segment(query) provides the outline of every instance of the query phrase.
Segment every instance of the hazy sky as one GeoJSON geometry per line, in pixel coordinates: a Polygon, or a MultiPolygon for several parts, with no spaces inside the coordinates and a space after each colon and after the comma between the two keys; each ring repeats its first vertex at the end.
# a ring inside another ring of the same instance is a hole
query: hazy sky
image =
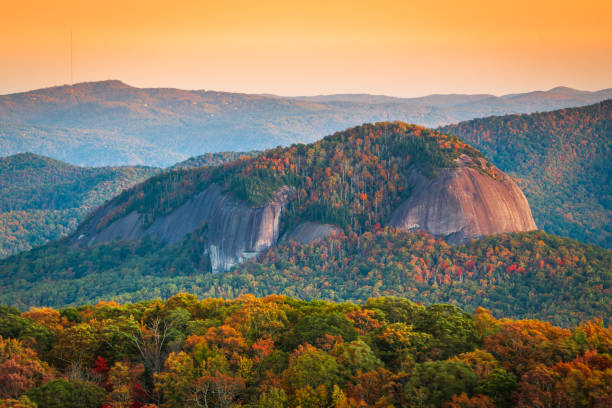
{"type": "Polygon", "coordinates": [[[170,87],[294,95],[350,92],[413,96],[435,93],[487,93],[500,94],[550,88],[559,85],[591,90],[612,87],[612,1],[469,0],[463,1],[321,1],[317,0],[251,1],[197,1],[63,0],[47,1],[1,0],[0,17],[0,94],[69,83],[70,29],[73,33],[73,52],[74,82],[109,79],[119,79],[131,85],[146,87],[170,87]]]}

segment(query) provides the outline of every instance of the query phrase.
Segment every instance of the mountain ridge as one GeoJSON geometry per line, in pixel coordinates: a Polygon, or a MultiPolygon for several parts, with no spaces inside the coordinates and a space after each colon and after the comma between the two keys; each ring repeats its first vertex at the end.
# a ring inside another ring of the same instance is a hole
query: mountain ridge
{"type": "Polygon", "coordinates": [[[563,93],[578,94],[584,95],[589,94],[604,94],[608,92],[612,92],[612,88],[604,88],[591,91],[578,89],[561,85],[545,90],[538,90],[523,92],[519,92],[497,95],[485,93],[435,93],[418,96],[406,97],[381,94],[357,93],[340,93],[292,96],[269,93],[250,93],[200,88],[188,89],[173,87],[141,87],[130,85],[118,79],[108,79],[106,80],[97,80],[80,82],[73,84],[52,85],[47,87],[31,89],[17,92],[12,92],[4,94],[0,94],[0,97],[15,95],[21,95],[32,94],[38,92],[46,92],[56,89],[72,89],[80,87],[88,87],[122,89],[126,88],[144,90],[171,90],[189,93],[203,93],[208,92],[222,94],[247,95],[276,98],[297,99],[320,98],[330,98],[339,99],[343,97],[354,98],[386,98],[407,101],[420,100],[428,98],[443,97],[447,96],[452,97],[481,98],[495,97],[496,98],[512,98],[517,96],[537,94],[563,93]]]}
{"type": "Polygon", "coordinates": [[[420,98],[399,98],[373,95],[343,96],[288,97],[200,90],[189,91],[172,88],[137,88],[116,80],[60,86],[0,96],[0,155],[4,156],[24,151],[30,151],[80,165],[96,165],[143,164],[165,167],[190,157],[210,152],[229,151],[264,150],[280,145],[287,146],[293,143],[309,143],[324,136],[360,123],[396,120],[432,127],[495,114],[531,112],[593,103],[612,96],[612,89],[597,92],[577,91],[570,97],[555,95],[530,101],[528,96],[508,98],[483,95],[431,95],[420,98]]]}
{"type": "MultiPolygon", "coordinates": [[[[281,234],[303,222],[334,224],[345,230],[365,231],[376,223],[386,225],[391,218],[391,225],[401,228],[416,229],[424,228],[439,236],[453,235],[454,242],[462,242],[482,235],[536,229],[529,206],[523,194],[510,179],[484,158],[481,153],[457,139],[417,126],[396,122],[367,124],[336,133],[310,145],[298,145],[266,151],[255,157],[238,160],[216,168],[205,167],[184,172],[165,173],[121,195],[102,208],[97,209],[75,233],[78,243],[87,245],[121,239],[140,239],[149,233],[164,242],[176,242],[174,237],[155,226],[167,217],[186,219],[185,210],[195,222],[180,238],[204,225],[212,230],[207,232],[211,245],[210,250],[220,256],[222,264],[234,265],[236,261],[274,245],[281,234]],[[279,218],[282,212],[292,212],[291,226],[279,231],[279,218]],[[268,222],[252,217],[251,209],[260,209],[265,213],[275,214],[268,222]],[[234,241],[255,242],[266,241],[266,246],[247,244],[234,245],[234,241]],[[248,231],[262,231],[266,237],[242,236],[248,231]],[[232,238],[216,241],[216,235],[226,232],[232,238]],[[284,189],[286,198],[275,204],[278,194],[284,189]],[[272,223],[275,227],[251,227],[262,223],[272,223]],[[351,201],[360,203],[356,208],[351,201]],[[232,248],[228,254],[224,248],[232,248]]],[[[173,231],[182,229],[173,222],[173,231]]]]}

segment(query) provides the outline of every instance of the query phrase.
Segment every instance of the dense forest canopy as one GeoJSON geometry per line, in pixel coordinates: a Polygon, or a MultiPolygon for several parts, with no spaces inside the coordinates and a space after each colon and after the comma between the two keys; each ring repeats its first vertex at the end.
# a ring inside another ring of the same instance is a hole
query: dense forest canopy
{"type": "MultiPolygon", "coordinates": [[[[380,408],[607,407],[612,405],[612,251],[540,231],[496,235],[454,246],[424,232],[410,232],[384,227],[394,209],[410,195],[409,173],[415,170],[432,178],[443,168],[453,168],[461,155],[470,156],[469,165],[494,180],[500,174],[481,153],[458,138],[479,134],[478,145],[524,184],[545,229],[563,228],[563,222],[600,216],[600,223],[580,237],[591,240],[600,230],[600,244],[609,242],[610,148],[610,101],[585,108],[583,117],[571,110],[536,115],[489,118],[451,128],[459,137],[399,122],[368,124],[342,131],[309,145],[298,144],[250,154],[224,153],[195,157],[121,193],[107,204],[111,210],[95,226],[99,230],[134,210],[143,215],[143,223],[151,224],[215,182],[233,197],[255,207],[269,203],[276,191],[287,185],[293,192],[281,221],[281,234],[306,220],[335,224],[341,229],[309,245],[286,240],[224,274],[212,274],[203,225],[176,244],[166,245],[149,236],[139,241],[117,241],[82,249],[65,238],[0,261],[0,408],[74,407],[117,408],[241,407],[250,408],[380,408]],[[599,207],[577,204],[597,198],[599,207]]],[[[149,168],[81,168],[33,155],[20,155],[0,160],[0,208],[21,226],[57,224],[65,234],[74,225],[61,223],[64,217],[82,218],[84,211],[158,170],[149,168]]]]}
{"type": "Polygon", "coordinates": [[[372,296],[405,296],[427,304],[439,302],[451,303],[471,311],[482,305],[501,317],[536,318],[566,326],[599,316],[607,321],[612,314],[612,251],[538,231],[493,236],[461,246],[453,246],[424,233],[412,233],[386,228],[358,235],[340,234],[312,244],[301,245],[291,242],[271,249],[257,258],[222,274],[210,274],[208,256],[204,255],[204,245],[198,231],[177,245],[164,246],[152,239],[129,243],[125,242],[107,244],[84,250],[57,242],[0,262],[0,302],[25,308],[44,305],[57,307],[109,300],[122,302],[137,301],[158,297],[167,298],[180,290],[201,296],[233,298],[249,292],[258,296],[281,294],[308,299],[323,299],[337,301],[363,301],[372,296]]]}
{"type": "Polygon", "coordinates": [[[395,407],[446,408],[609,407],[612,402],[612,332],[595,319],[567,329],[536,320],[498,319],[482,307],[469,314],[447,303],[425,306],[398,297],[371,298],[362,304],[313,301],[307,302],[282,296],[259,298],[245,295],[231,301],[218,298],[199,299],[189,294],[178,294],[165,301],[154,300],[122,305],[112,302],[58,309],[34,308],[22,313],[12,307],[0,306],[0,407],[27,408],[134,408],[233,407],[256,408],[366,408],[395,407]]]}
{"type": "Polygon", "coordinates": [[[29,153],[24,153],[0,159],[0,258],[24,251],[67,235],[72,232],[88,212],[124,190],[156,173],[158,169],[138,166],[91,168],[75,166],[45,157],[29,153]]]}
{"type": "Polygon", "coordinates": [[[455,135],[479,148],[494,163],[503,171],[516,178],[528,198],[537,225],[548,232],[597,244],[612,249],[612,99],[600,103],[586,107],[565,109],[551,112],[482,118],[440,128],[442,132],[455,135]]]}
{"type": "Polygon", "coordinates": [[[158,170],[153,168],[137,166],[133,167],[110,167],[92,168],[75,166],[45,157],[29,153],[25,153],[0,159],[0,211],[24,210],[33,209],[65,209],[83,206],[91,207],[100,204],[100,197],[112,197],[112,194],[131,186],[136,177],[142,178],[154,174],[158,170]]]}

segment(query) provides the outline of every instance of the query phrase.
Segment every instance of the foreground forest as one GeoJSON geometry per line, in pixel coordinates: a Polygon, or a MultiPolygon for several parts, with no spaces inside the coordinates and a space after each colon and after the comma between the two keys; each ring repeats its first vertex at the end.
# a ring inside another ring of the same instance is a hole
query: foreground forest
{"type": "Polygon", "coordinates": [[[533,114],[498,116],[477,119],[441,128],[442,132],[457,136],[478,148],[503,171],[517,179],[529,201],[537,226],[550,233],[566,236],[612,249],[612,99],[594,105],[533,114]]]}
{"type": "Polygon", "coordinates": [[[406,296],[422,303],[451,303],[471,311],[482,305],[501,317],[536,318],[564,326],[599,317],[608,320],[612,313],[612,251],[538,231],[494,236],[459,246],[452,246],[425,233],[413,233],[387,228],[360,235],[336,235],[312,244],[289,243],[271,249],[257,258],[222,274],[209,274],[209,259],[204,253],[203,243],[198,231],[177,245],[163,246],[157,241],[150,239],[135,243],[124,242],[107,244],[84,250],[58,242],[0,262],[0,302],[26,308],[42,305],[58,307],[110,300],[132,302],[159,297],[166,298],[181,290],[200,296],[233,298],[248,293],[260,296],[280,294],[308,299],[321,299],[337,301],[363,301],[373,296],[406,296]]]}
{"type": "Polygon", "coordinates": [[[431,407],[463,408],[514,407],[609,407],[612,402],[612,332],[597,319],[566,330],[537,320],[500,320],[481,307],[470,315],[447,303],[423,306],[401,298],[371,298],[361,305],[350,303],[306,302],[282,296],[259,298],[244,296],[232,301],[215,298],[199,300],[189,294],[178,294],[164,302],[157,300],[121,305],[111,302],[58,309],[34,308],[24,313],[10,307],[0,306],[0,407],[25,408],[133,408],[234,407],[267,408],[298,407],[302,408],[431,407]]]}

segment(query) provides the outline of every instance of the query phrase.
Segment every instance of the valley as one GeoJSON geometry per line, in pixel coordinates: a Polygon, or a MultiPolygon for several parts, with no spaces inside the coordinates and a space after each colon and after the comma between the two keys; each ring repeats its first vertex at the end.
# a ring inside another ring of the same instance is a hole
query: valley
{"type": "Polygon", "coordinates": [[[0,159],[0,259],[55,240],[72,233],[87,213],[125,189],[157,173],[159,169],[137,166],[94,168],[84,168],[30,153],[24,153],[0,159]]]}

